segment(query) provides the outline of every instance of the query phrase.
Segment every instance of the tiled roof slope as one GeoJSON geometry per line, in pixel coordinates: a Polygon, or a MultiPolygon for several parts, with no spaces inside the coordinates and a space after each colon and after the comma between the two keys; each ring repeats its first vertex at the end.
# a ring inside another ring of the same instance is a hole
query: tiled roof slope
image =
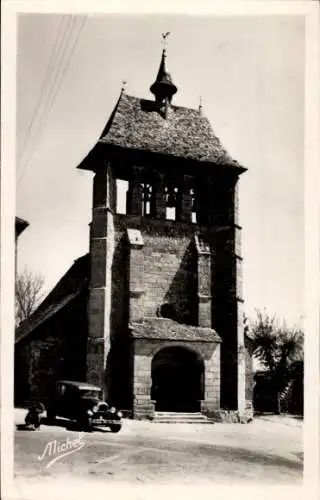
{"type": "Polygon", "coordinates": [[[131,334],[133,338],[150,339],[162,339],[180,341],[198,342],[217,343],[222,342],[216,331],[210,328],[200,327],[182,324],[176,322],[167,318],[146,318],[140,322],[133,322],[130,324],[131,334]]]}
{"type": "Polygon", "coordinates": [[[183,107],[175,106],[170,107],[168,117],[164,118],[157,108],[154,101],[147,100],[128,95],[122,92],[115,108],[100,138],[99,143],[150,152],[164,154],[197,161],[213,163],[224,166],[230,166],[242,168],[240,164],[230,156],[214,133],[208,119],[197,110],[183,107]]]}
{"type": "Polygon", "coordinates": [[[46,309],[50,304],[59,302],[61,300],[67,295],[71,295],[75,293],[88,281],[89,277],[90,254],[88,253],[75,260],[70,267],[43,301],[38,308],[37,311],[42,311],[46,309]]]}
{"type": "Polygon", "coordinates": [[[89,277],[89,254],[87,254],[77,259],[58,283],[27,321],[23,322],[16,330],[15,339],[16,344],[44,322],[68,304],[72,300],[80,294],[80,293],[87,285],[89,277]]]}

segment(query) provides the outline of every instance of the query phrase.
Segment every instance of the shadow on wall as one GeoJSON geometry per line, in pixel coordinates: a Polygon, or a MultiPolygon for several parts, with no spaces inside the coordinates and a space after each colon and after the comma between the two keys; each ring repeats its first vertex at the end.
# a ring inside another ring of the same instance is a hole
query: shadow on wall
{"type": "Polygon", "coordinates": [[[112,344],[118,337],[123,335],[128,324],[129,312],[129,289],[128,276],[129,272],[128,267],[128,249],[125,240],[125,235],[120,240],[116,242],[111,270],[112,281],[111,284],[111,318],[110,320],[111,336],[110,340],[112,344]]]}
{"type": "Polygon", "coordinates": [[[118,407],[125,408],[131,408],[132,380],[132,362],[128,328],[129,312],[129,290],[128,275],[129,271],[128,266],[128,250],[124,234],[115,244],[111,273],[112,273],[111,294],[110,343],[110,349],[107,356],[105,373],[106,375],[106,385],[108,397],[111,403],[118,407]]]}
{"type": "Polygon", "coordinates": [[[170,318],[181,323],[197,326],[198,318],[197,309],[197,283],[198,279],[197,272],[197,261],[196,252],[193,241],[191,241],[186,250],[183,256],[178,270],[176,273],[164,298],[165,303],[172,306],[175,316],[170,318]]]}

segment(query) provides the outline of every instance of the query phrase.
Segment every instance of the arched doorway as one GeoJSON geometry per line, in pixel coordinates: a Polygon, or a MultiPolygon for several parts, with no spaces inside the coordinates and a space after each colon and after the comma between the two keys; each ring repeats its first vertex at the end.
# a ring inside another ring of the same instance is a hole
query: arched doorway
{"type": "Polygon", "coordinates": [[[196,412],[200,410],[200,402],[203,398],[203,377],[204,369],[202,360],[194,351],[181,347],[168,347],[162,349],[156,353],[152,361],[152,378],[151,399],[155,401],[155,411],[196,412]]]}

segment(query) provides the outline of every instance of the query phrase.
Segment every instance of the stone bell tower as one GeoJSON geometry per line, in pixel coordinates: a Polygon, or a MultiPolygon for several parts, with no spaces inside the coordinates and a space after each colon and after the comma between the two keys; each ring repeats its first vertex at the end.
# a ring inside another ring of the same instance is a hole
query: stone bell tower
{"type": "Polygon", "coordinates": [[[90,241],[91,274],[88,307],[87,381],[102,386],[110,400],[119,406],[131,410],[135,418],[153,418],[156,411],[197,412],[218,419],[223,410],[243,415],[250,401],[250,373],[242,323],[242,282],[241,229],[238,218],[238,178],[246,169],[228,155],[201,110],[176,106],[171,102],[178,90],[166,68],[166,52],[164,48],[155,82],[149,87],[155,99],[147,100],[131,96],[122,90],[113,112],[97,143],[79,167],[94,172],[92,219],[90,241]],[[126,189],[125,210],[119,210],[121,190],[126,189]]]}

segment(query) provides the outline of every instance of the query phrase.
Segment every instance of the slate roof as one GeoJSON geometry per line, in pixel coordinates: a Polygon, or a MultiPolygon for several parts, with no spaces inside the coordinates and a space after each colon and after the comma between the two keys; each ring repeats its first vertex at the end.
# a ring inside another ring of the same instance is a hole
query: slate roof
{"type": "Polygon", "coordinates": [[[21,324],[16,331],[15,340],[16,343],[19,342],[47,320],[53,316],[66,306],[72,299],[79,295],[80,290],[75,293],[66,295],[60,302],[51,304],[46,310],[40,313],[38,312],[34,313],[30,319],[23,322],[21,324]]]}
{"type": "Polygon", "coordinates": [[[171,157],[219,167],[232,167],[240,174],[247,170],[230,156],[214,132],[208,119],[200,111],[195,109],[172,105],[169,109],[168,117],[164,118],[163,114],[157,107],[155,101],[143,99],[129,95],[122,91],[117,103],[97,143],[78,166],[79,169],[92,170],[95,163],[95,153],[101,152],[101,148],[107,147],[143,153],[166,155],[171,157]]]}
{"type": "Polygon", "coordinates": [[[180,341],[216,343],[220,343],[221,339],[214,329],[181,324],[167,318],[157,318],[146,318],[140,322],[132,322],[129,326],[133,338],[150,339],[158,339],[180,341]]]}
{"type": "Polygon", "coordinates": [[[75,261],[64,276],[61,279],[55,287],[44,300],[30,318],[22,323],[16,330],[15,335],[15,343],[19,342],[47,320],[57,313],[74,299],[84,290],[87,285],[89,277],[89,254],[86,254],[75,261]]]}
{"type": "Polygon", "coordinates": [[[99,140],[103,144],[158,153],[204,162],[214,163],[223,166],[241,167],[239,163],[230,156],[214,133],[208,119],[197,110],[178,106],[171,106],[166,120],[157,108],[154,101],[137,98],[122,92],[115,108],[99,140]]]}

